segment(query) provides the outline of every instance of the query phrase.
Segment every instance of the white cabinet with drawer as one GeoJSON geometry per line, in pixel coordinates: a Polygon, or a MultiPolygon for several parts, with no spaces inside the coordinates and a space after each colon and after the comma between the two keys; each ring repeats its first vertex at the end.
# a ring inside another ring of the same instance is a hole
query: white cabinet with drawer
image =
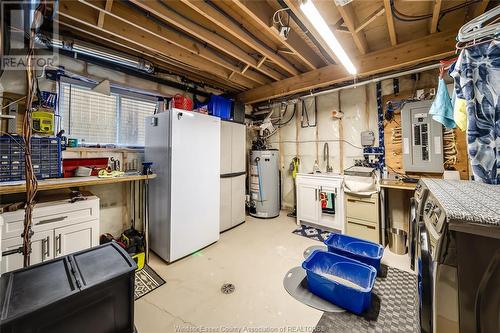
{"type": "Polygon", "coordinates": [[[297,197],[297,224],[307,224],[320,227],[325,227],[326,230],[334,230],[344,232],[344,204],[342,184],[343,184],[343,176],[334,174],[298,174],[296,179],[297,197]],[[325,209],[322,205],[326,195],[330,196],[330,201],[331,209],[325,209]]]}
{"type": "Polygon", "coordinates": [[[346,204],[346,234],[377,243],[381,242],[380,241],[379,214],[379,208],[378,193],[375,193],[370,196],[360,196],[348,193],[345,194],[346,204]]]}
{"type": "MultiPolygon", "coordinates": [[[[72,203],[67,200],[60,200],[36,204],[33,211],[33,221],[32,252],[30,258],[31,265],[95,246],[99,244],[99,199],[93,195],[85,200],[72,203]]],[[[2,214],[3,219],[1,248],[2,252],[22,247],[23,242],[21,236],[23,230],[24,210],[19,210],[2,214]]],[[[23,254],[12,254],[2,258],[1,265],[1,272],[3,273],[23,267],[23,254]]]]}

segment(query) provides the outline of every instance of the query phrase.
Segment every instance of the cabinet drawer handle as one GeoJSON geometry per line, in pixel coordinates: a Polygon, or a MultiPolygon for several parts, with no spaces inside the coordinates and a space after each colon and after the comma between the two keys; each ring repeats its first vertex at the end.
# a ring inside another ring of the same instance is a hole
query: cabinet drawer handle
{"type": "Polygon", "coordinates": [[[315,201],[318,201],[318,189],[315,189],[315,201]]]}
{"type": "Polygon", "coordinates": [[[46,240],[46,256],[47,258],[50,257],[50,248],[49,243],[50,239],[49,241],[49,236],[47,236],[45,242],[46,240]]]}
{"type": "Polygon", "coordinates": [[[57,237],[56,235],[56,253],[61,254],[61,235],[60,233],[57,237]]]}
{"type": "Polygon", "coordinates": [[[35,224],[36,225],[40,225],[50,223],[59,222],[64,220],[68,218],[68,216],[63,216],[59,217],[50,219],[42,220],[35,224]]]}
{"type": "Polygon", "coordinates": [[[361,200],[351,199],[347,199],[348,202],[359,202],[369,204],[375,204],[374,202],[361,200]]]}
{"type": "Polygon", "coordinates": [[[348,223],[357,225],[371,229],[375,230],[376,228],[373,226],[366,225],[364,224],[351,221],[348,221],[348,223]]]}
{"type": "Polygon", "coordinates": [[[46,241],[47,241],[46,239],[42,239],[42,260],[43,262],[46,258],[46,241]]]}

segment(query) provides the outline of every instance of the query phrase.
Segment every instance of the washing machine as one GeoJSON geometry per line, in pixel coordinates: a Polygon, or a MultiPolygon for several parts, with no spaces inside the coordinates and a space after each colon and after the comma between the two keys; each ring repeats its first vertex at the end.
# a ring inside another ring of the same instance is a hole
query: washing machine
{"type": "Polygon", "coordinates": [[[413,202],[416,228],[415,257],[418,280],[419,312],[421,331],[427,333],[471,333],[475,332],[488,333],[500,332],[498,317],[500,310],[500,217],[497,210],[500,205],[500,186],[491,185],[470,181],[423,179],[419,182],[413,202]]]}

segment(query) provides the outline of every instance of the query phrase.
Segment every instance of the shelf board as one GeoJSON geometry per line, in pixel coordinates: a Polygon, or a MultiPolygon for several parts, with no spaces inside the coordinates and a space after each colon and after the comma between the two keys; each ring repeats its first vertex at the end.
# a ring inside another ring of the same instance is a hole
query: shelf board
{"type": "MultiPolygon", "coordinates": [[[[134,181],[147,180],[156,178],[156,174],[152,174],[150,175],[133,175],[110,178],[98,178],[97,176],[64,178],[57,178],[38,181],[38,191],[42,191],[77,187],[103,185],[127,182],[134,181]]],[[[17,193],[22,193],[26,191],[25,183],[15,182],[17,183],[11,185],[8,183],[0,183],[0,195],[12,194],[17,193]]]]}

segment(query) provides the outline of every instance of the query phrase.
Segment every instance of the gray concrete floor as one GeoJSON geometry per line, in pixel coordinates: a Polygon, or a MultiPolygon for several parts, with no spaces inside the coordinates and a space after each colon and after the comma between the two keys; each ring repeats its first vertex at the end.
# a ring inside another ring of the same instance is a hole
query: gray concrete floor
{"type": "MultiPolygon", "coordinates": [[[[275,219],[264,220],[247,217],[247,222],[222,234],[218,242],[193,255],[168,265],[153,254],[149,265],[168,282],[156,290],[138,300],[135,304],[135,321],[139,333],[158,332],[238,332],[242,329],[257,329],[261,332],[278,332],[281,328],[286,332],[301,330],[297,332],[311,332],[323,313],[298,302],[285,291],[282,284],[283,277],[290,268],[301,265],[303,258],[303,251],[309,246],[322,244],[316,241],[292,234],[297,227],[294,219],[286,217],[286,213],[282,212],[281,216],[275,219]],[[220,289],[223,283],[233,283],[236,287],[235,292],[229,295],[221,293],[220,289]]],[[[386,249],[383,261],[388,265],[403,269],[409,270],[408,256],[395,256],[386,249]]]]}

